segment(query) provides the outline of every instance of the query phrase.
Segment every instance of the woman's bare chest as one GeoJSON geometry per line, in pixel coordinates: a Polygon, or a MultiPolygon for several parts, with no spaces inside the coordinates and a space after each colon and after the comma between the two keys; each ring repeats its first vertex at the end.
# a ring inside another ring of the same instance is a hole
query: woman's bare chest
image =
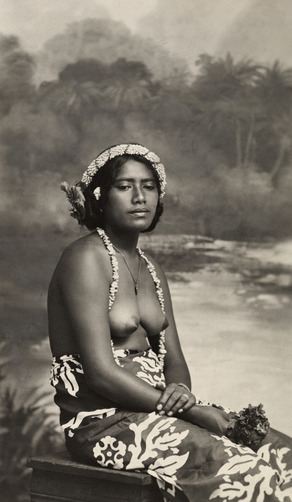
{"type": "Polygon", "coordinates": [[[166,327],[166,318],[159,301],[155,285],[151,276],[143,262],[141,269],[138,285],[138,294],[135,293],[135,283],[125,267],[120,267],[119,274],[119,287],[112,307],[109,315],[112,334],[115,337],[120,337],[127,336],[135,332],[141,326],[149,336],[157,335],[160,331],[166,327]]]}

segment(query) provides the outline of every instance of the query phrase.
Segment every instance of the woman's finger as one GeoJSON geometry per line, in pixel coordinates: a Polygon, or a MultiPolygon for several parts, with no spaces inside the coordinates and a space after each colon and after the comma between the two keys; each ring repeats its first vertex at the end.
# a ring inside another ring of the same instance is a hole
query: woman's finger
{"type": "Polygon", "coordinates": [[[193,407],[196,403],[196,397],[191,394],[189,397],[188,401],[181,407],[178,409],[178,413],[181,413],[186,411],[193,407]]]}
{"type": "MultiPolygon", "coordinates": [[[[184,403],[188,400],[188,394],[185,392],[183,392],[175,390],[169,397],[163,408],[164,413],[170,416],[174,414],[176,409],[176,403],[184,403]],[[182,398],[183,394],[186,397],[182,398]]],[[[178,406],[177,410],[178,408],[179,410],[180,404],[178,406]]]]}
{"type": "Polygon", "coordinates": [[[160,413],[163,409],[165,411],[164,409],[165,405],[168,401],[170,397],[175,391],[175,385],[173,385],[171,384],[167,386],[162,393],[157,403],[156,408],[160,413]]]}
{"type": "Polygon", "coordinates": [[[183,388],[179,387],[175,384],[169,384],[164,390],[157,404],[156,408],[160,415],[166,415],[171,416],[186,411],[196,404],[196,400],[194,396],[183,388]]]}
{"type": "Polygon", "coordinates": [[[175,402],[167,413],[168,416],[170,416],[174,415],[180,411],[181,409],[183,412],[186,405],[189,401],[189,395],[185,393],[183,394],[182,394],[176,402],[175,402]]]}

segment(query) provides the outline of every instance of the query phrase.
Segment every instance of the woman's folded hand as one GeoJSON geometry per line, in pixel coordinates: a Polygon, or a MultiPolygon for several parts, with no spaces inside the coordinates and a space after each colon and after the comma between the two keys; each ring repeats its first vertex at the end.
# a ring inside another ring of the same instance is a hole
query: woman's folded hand
{"type": "Polygon", "coordinates": [[[156,387],[163,391],[160,398],[157,403],[156,408],[159,415],[178,416],[181,414],[181,418],[203,428],[220,436],[225,435],[230,421],[230,418],[226,412],[214,406],[208,406],[196,405],[196,399],[194,395],[184,387],[176,383],[170,383],[164,389],[161,385],[156,387]]]}
{"type": "Polygon", "coordinates": [[[216,407],[212,406],[205,406],[197,405],[192,408],[188,413],[189,416],[186,417],[188,421],[220,436],[226,435],[227,430],[230,419],[227,413],[220,409],[216,407]]]}
{"type": "MultiPolygon", "coordinates": [[[[161,415],[173,416],[184,412],[188,410],[194,406],[196,402],[196,398],[187,388],[180,385],[176,383],[170,383],[164,388],[160,398],[157,403],[156,408],[157,412],[161,415]]],[[[156,387],[159,388],[159,386],[156,387]]]]}

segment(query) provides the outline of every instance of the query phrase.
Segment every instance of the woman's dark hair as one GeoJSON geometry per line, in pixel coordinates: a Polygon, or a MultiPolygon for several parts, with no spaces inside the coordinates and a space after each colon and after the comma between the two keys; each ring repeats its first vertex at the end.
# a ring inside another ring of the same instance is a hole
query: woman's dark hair
{"type": "MultiPolygon", "coordinates": [[[[122,166],[130,159],[133,159],[142,163],[151,170],[154,176],[159,196],[161,192],[160,184],[157,173],[150,162],[142,156],[138,155],[134,155],[124,154],[125,155],[118,156],[110,160],[97,171],[88,187],[83,188],[83,192],[85,199],[85,216],[80,223],[85,226],[90,230],[94,230],[97,226],[103,228],[105,224],[103,211],[108,199],[108,194],[118,175],[122,166]],[[101,196],[97,201],[93,192],[97,186],[101,188],[101,196]]],[[[155,214],[151,224],[144,232],[150,232],[155,228],[163,212],[163,205],[159,197],[155,214]]]]}

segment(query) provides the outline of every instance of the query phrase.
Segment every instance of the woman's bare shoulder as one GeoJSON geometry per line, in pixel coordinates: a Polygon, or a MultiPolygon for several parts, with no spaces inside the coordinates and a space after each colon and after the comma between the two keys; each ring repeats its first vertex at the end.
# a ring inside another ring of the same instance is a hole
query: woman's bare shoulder
{"type": "Polygon", "coordinates": [[[96,273],[111,274],[111,267],[108,253],[99,237],[96,233],[91,233],[78,239],[65,248],[56,267],[56,274],[60,277],[70,272],[75,272],[82,273],[89,270],[92,274],[96,273]]]}

